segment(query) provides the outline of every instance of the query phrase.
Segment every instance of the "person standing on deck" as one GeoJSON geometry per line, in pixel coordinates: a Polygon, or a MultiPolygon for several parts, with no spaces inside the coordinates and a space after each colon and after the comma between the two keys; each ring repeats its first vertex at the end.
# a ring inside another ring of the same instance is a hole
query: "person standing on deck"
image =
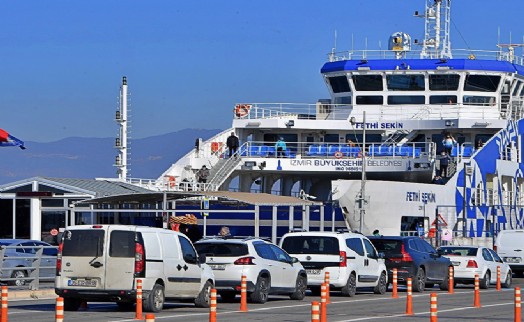
{"type": "Polygon", "coordinates": [[[285,155],[287,148],[285,141],[284,142],[283,137],[279,137],[278,141],[275,144],[276,156],[279,157],[285,157],[285,155]]]}
{"type": "Polygon", "coordinates": [[[234,132],[231,132],[231,134],[227,139],[226,144],[228,148],[229,152],[229,157],[230,157],[238,150],[239,144],[239,140],[237,136],[236,136],[234,132]]]}

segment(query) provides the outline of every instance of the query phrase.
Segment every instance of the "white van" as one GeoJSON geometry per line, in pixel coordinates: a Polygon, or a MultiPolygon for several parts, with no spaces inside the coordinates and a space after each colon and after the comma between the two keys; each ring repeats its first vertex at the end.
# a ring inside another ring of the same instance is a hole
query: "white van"
{"type": "Polygon", "coordinates": [[[503,260],[504,262],[508,263],[511,269],[515,274],[520,275],[524,274],[524,230],[520,229],[521,230],[504,230],[500,231],[495,241],[494,249],[503,260]]]}
{"type": "Polygon", "coordinates": [[[194,300],[197,307],[209,307],[210,291],[214,284],[214,275],[209,266],[205,264],[205,256],[198,256],[190,240],[184,234],[164,229],[140,226],[122,225],[79,225],[68,227],[63,234],[59,246],[55,284],[55,293],[64,298],[64,310],[77,310],[83,301],[114,301],[122,309],[131,309],[136,301],[136,280],[142,280],[143,296],[143,307],[145,311],[158,312],[162,310],[165,299],[177,299],[194,300]]]}

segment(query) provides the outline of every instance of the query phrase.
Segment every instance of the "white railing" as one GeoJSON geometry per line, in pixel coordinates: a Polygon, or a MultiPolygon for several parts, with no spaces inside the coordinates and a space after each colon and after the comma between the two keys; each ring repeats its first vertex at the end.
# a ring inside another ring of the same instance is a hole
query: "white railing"
{"type": "MultiPolygon", "coordinates": [[[[459,49],[452,50],[452,55],[454,59],[482,59],[489,60],[508,61],[522,65],[524,61],[523,57],[512,55],[508,52],[499,50],[481,50],[459,49]]],[[[330,62],[349,60],[385,59],[396,59],[399,54],[399,52],[391,50],[353,50],[349,51],[345,51],[332,53],[327,54],[330,62]]],[[[422,50],[411,50],[403,53],[401,57],[404,59],[420,59],[422,50]]]]}

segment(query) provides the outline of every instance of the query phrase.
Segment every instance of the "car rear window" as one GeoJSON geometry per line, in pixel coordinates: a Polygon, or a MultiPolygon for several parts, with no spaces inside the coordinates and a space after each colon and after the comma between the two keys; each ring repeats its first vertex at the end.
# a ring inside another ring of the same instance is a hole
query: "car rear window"
{"type": "Polygon", "coordinates": [[[63,256],[92,257],[101,256],[103,255],[104,241],[104,230],[69,230],[64,233],[62,253],[63,256]]]}
{"type": "Polygon", "coordinates": [[[290,236],[285,238],[282,244],[283,249],[290,254],[315,254],[338,255],[340,254],[338,239],[334,237],[316,236],[290,236]]]}
{"type": "Polygon", "coordinates": [[[402,245],[403,244],[402,240],[398,240],[376,239],[371,239],[372,244],[374,245],[377,251],[383,253],[387,256],[393,254],[399,254],[401,253],[402,245]]]}
{"type": "Polygon", "coordinates": [[[199,254],[205,254],[206,256],[223,257],[236,257],[241,256],[248,255],[248,249],[247,245],[243,244],[233,243],[198,243],[194,245],[196,249],[199,254]]]}
{"type": "Polygon", "coordinates": [[[116,230],[111,232],[110,242],[109,249],[109,257],[115,257],[124,258],[135,257],[135,231],[122,231],[116,230]]]}
{"type": "Polygon", "coordinates": [[[439,248],[444,255],[461,256],[476,256],[477,254],[478,248],[472,247],[444,247],[439,248]]]}

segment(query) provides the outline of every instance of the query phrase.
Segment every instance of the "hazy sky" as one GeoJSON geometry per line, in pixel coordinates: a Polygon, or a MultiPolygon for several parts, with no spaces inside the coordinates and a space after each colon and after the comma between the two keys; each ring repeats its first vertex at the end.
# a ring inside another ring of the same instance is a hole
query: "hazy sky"
{"type": "MultiPolygon", "coordinates": [[[[95,137],[113,137],[118,132],[114,118],[122,76],[128,76],[131,110],[131,138],[141,138],[189,128],[225,129],[231,126],[233,105],[240,102],[284,102],[313,103],[328,96],[319,71],[334,44],[334,34],[337,30],[337,50],[365,49],[379,49],[379,42],[384,49],[390,34],[397,31],[407,32],[414,38],[423,39],[423,20],[412,17],[414,10],[423,11],[425,0],[347,0],[315,1],[281,0],[193,0],[189,1],[161,0],[75,0],[37,0],[9,1],[0,1],[0,127],[23,140],[47,142],[70,136],[95,137]]],[[[499,27],[501,42],[523,43],[524,27],[522,20],[524,0],[453,0],[451,47],[496,50],[499,27]]]]}

